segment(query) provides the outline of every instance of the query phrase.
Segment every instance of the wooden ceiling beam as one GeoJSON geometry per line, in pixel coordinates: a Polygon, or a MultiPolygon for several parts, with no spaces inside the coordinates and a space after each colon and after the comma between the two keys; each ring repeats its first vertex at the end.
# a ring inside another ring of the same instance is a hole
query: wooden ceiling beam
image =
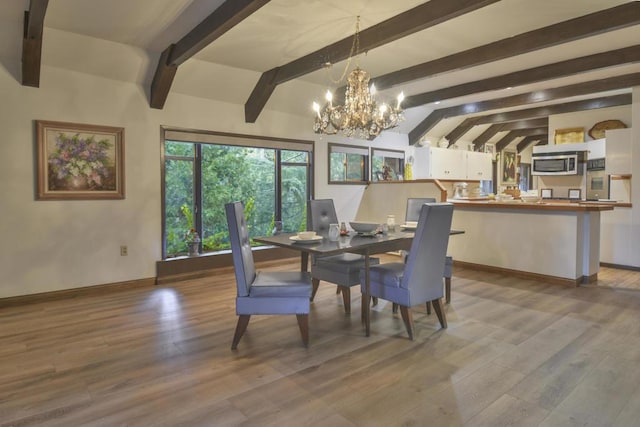
{"type": "Polygon", "coordinates": [[[464,69],[542,49],[639,24],[640,20],[640,1],[627,3],[600,11],[500,40],[484,45],[386,74],[373,79],[378,90],[388,89],[396,85],[444,73],[450,71],[464,69]]]}
{"type": "MultiPolygon", "coordinates": [[[[619,89],[630,88],[640,85],[640,73],[632,73],[614,77],[590,81],[559,87],[535,91],[511,96],[473,103],[469,103],[436,110],[409,132],[409,142],[412,146],[440,121],[445,118],[477,113],[485,111],[501,109],[561,99],[576,96],[585,95],[619,89]]],[[[480,139],[479,146],[487,141],[480,139]]]]}
{"type": "Polygon", "coordinates": [[[483,133],[473,140],[474,150],[477,150],[499,132],[532,128],[541,128],[548,127],[548,118],[543,118],[539,119],[525,120],[520,121],[495,124],[488,127],[483,133]]]}
{"type": "Polygon", "coordinates": [[[492,124],[544,117],[557,114],[618,106],[631,104],[632,94],[621,94],[612,96],[589,99],[565,103],[557,104],[521,110],[512,111],[474,117],[465,119],[462,123],[451,131],[446,137],[449,141],[450,145],[455,143],[458,139],[476,125],[485,124],[492,124]]]}
{"type": "Polygon", "coordinates": [[[152,108],[162,109],[165,103],[178,67],[180,65],[263,6],[270,0],[227,0],[188,33],[177,42],[167,47],[162,53],[155,71],[150,93],[150,104],[152,108]]]}
{"type": "MultiPolygon", "coordinates": [[[[432,0],[359,32],[360,43],[360,52],[365,52],[404,37],[499,1],[497,0],[432,0]]],[[[341,40],[295,60],[265,72],[256,85],[245,105],[245,120],[249,123],[254,123],[277,86],[288,81],[323,68],[328,64],[332,64],[347,59],[350,55],[353,42],[353,35],[341,40]]]]}
{"type": "Polygon", "coordinates": [[[39,87],[40,80],[41,60],[41,55],[43,36],[44,21],[48,4],[48,0],[30,0],[29,6],[29,10],[24,12],[24,24],[22,54],[22,85],[34,87],[39,87]]]}
{"type": "Polygon", "coordinates": [[[519,153],[523,151],[530,145],[535,142],[538,142],[542,140],[547,140],[548,138],[548,134],[542,134],[540,135],[531,135],[527,136],[517,144],[516,150],[518,154],[519,153]]]}
{"type": "Polygon", "coordinates": [[[433,102],[484,92],[535,83],[618,65],[640,62],[640,44],[607,52],[590,55],[533,68],[490,78],[449,87],[406,97],[402,104],[405,109],[427,104],[433,102]]]}
{"type": "Polygon", "coordinates": [[[504,150],[509,144],[517,138],[521,137],[525,137],[533,135],[543,135],[548,134],[548,130],[547,126],[542,128],[520,129],[511,131],[497,142],[495,146],[497,152],[504,150]]]}

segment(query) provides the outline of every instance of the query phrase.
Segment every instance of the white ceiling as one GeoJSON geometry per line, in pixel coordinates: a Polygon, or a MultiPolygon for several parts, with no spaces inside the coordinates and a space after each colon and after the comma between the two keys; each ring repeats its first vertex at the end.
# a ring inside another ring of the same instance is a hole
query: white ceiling
{"type": "MultiPolygon", "coordinates": [[[[353,34],[357,15],[361,15],[361,31],[424,2],[419,0],[272,0],[179,67],[171,91],[244,105],[262,72],[291,61],[353,34]]],[[[42,63],[117,79],[131,80],[148,86],[160,52],[177,41],[221,4],[222,0],[50,0],[46,15],[42,63]],[[73,57],[75,49],[64,52],[65,41],[73,35],[76,48],[89,52],[82,58],[73,57]],[[109,47],[109,61],[90,55],[96,44],[109,47]],[[111,58],[125,54],[129,59],[123,69],[116,69],[111,58]],[[49,50],[47,40],[56,40],[49,50]]],[[[628,2],[623,0],[503,0],[362,54],[357,60],[373,77],[614,6],[628,2]]],[[[640,40],[640,25],[502,60],[427,78],[384,91],[381,95],[390,97],[400,90],[409,95],[482,79],[559,61],[637,44],[640,40]]],[[[313,98],[320,98],[326,86],[337,87],[329,81],[342,75],[346,61],[278,86],[265,108],[297,114],[306,113],[313,98]]],[[[0,5],[0,24],[14,28],[13,32],[1,32],[0,53],[19,56],[21,47],[21,29],[24,10],[29,8],[29,1],[1,0],[0,5]]],[[[632,64],[531,85],[513,87],[509,95],[640,71],[640,64],[632,64]]],[[[430,105],[413,108],[406,112],[407,119],[399,131],[408,132],[433,109],[508,95],[504,90],[442,101],[438,106],[430,105]]],[[[438,137],[464,118],[460,117],[439,125],[429,133],[438,137]]]]}

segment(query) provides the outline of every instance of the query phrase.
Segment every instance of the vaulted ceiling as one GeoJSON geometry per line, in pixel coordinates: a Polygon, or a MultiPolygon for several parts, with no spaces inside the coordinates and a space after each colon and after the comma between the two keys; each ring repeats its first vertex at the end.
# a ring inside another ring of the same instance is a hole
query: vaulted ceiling
{"type": "Polygon", "coordinates": [[[133,0],[26,0],[0,2],[0,24],[21,30],[24,40],[7,40],[6,30],[0,52],[22,54],[22,83],[33,87],[47,83],[39,79],[41,43],[43,64],[140,83],[148,94],[150,108],[162,109],[171,104],[174,92],[244,105],[245,122],[260,121],[263,108],[303,115],[312,123],[311,101],[321,98],[326,88],[339,89],[345,82],[335,83],[347,66],[357,64],[370,73],[382,97],[393,98],[401,89],[405,94],[406,121],[392,132],[407,133],[411,144],[425,137],[473,140],[477,146],[487,141],[498,142],[498,148],[514,143],[520,148],[546,140],[547,118],[550,114],[629,104],[631,88],[640,85],[640,3],[615,0],[393,0],[133,0]],[[115,56],[108,62],[90,56],[69,60],[74,52],[47,51],[48,36],[59,40],[72,34],[81,37],[88,46],[95,39],[109,42],[115,56]],[[117,70],[119,45],[143,57],[138,70],[117,70]],[[361,21],[360,43],[362,54],[347,62],[357,15],[361,21]]]}

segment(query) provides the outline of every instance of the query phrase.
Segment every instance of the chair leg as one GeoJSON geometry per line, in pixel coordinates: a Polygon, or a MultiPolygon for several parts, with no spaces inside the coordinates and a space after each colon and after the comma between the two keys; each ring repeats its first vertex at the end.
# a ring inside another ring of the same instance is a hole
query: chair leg
{"type": "Polygon", "coordinates": [[[300,330],[303,343],[305,347],[308,347],[309,339],[308,314],[296,314],[298,325],[300,330]]]}
{"type": "Polygon", "coordinates": [[[251,316],[249,315],[239,315],[233,340],[231,348],[232,350],[236,350],[239,342],[241,338],[246,330],[251,316]]]}
{"type": "Polygon", "coordinates": [[[392,311],[395,315],[398,311],[398,305],[397,303],[393,303],[392,306],[392,311]]]}
{"type": "Polygon", "coordinates": [[[447,328],[447,323],[445,311],[444,311],[441,298],[439,298],[432,301],[433,306],[439,321],[442,327],[443,328],[447,328]]]}
{"type": "Polygon", "coordinates": [[[351,313],[351,305],[350,288],[348,287],[340,287],[342,292],[343,302],[346,315],[351,313]]]}
{"type": "Polygon", "coordinates": [[[336,295],[341,293],[341,288],[340,286],[336,286],[336,295]]]}
{"type": "Polygon", "coordinates": [[[414,327],[413,318],[411,309],[409,307],[403,306],[401,304],[400,309],[402,317],[404,323],[409,336],[409,340],[414,340],[414,333],[413,335],[414,327]]]}
{"type": "Polygon", "coordinates": [[[430,315],[431,313],[431,303],[432,302],[428,301],[426,303],[426,309],[427,315],[430,315]]]}
{"type": "Polygon", "coordinates": [[[312,278],[312,293],[310,299],[310,301],[313,301],[319,287],[319,284],[320,280],[316,278],[312,278]]]}
{"type": "Polygon", "coordinates": [[[446,304],[450,304],[451,300],[451,279],[452,278],[449,277],[445,278],[445,298],[446,304]]]}

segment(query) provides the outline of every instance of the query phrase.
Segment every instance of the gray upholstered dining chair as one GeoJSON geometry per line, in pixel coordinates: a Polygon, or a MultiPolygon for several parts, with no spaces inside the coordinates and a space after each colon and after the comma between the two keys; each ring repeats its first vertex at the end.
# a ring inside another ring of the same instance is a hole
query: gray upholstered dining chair
{"type": "MultiPolygon", "coordinates": [[[[370,267],[370,297],[376,297],[387,300],[399,305],[404,323],[410,339],[414,338],[414,328],[411,307],[415,305],[428,302],[432,303],[442,328],[447,328],[446,316],[441,301],[444,294],[442,283],[442,272],[444,267],[453,213],[453,205],[448,203],[428,203],[422,205],[418,223],[406,263],[400,262],[386,263],[370,267]]],[[[365,270],[360,273],[363,284],[365,279],[365,270]]],[[[369,301],[363,300],[363,306],[368,307],[369,301]]]]}
{"type": "MultiPolygon", "coordinates": [[[[408,198],[406,208],[405,221],[418,221],[422,205],[426,203],[436,203],[436,198],[408,198]]],[[[447,255],[443,275],[445,282],[445,301],[448,305],[451,300],[451,285],[453,258],[447,255]]],[[[431,310],[431,305],[427,302],[427,313],[430,314],[431,310]]]]}
{"type": "MultiPolygon", "coordinates": [[[[346,253],[342,254],[320,257],[312,256],[311,271],[313,289],[311,299],[312,301],[318,289],[320,280],[326,281],[338,285],[338,290],[342,292],[345,313],[351,313],[351,299],[350,288],[360,284],[359,270],[365,266],[365,257],[357,254],[346,253]]],[[[310,224],[310,230],[316,231],[320,235],[327,236],[330,224],[338,222],[333,199],[309,200],[310,224]]],[[[370,257],[370,266],[379,264],[379,258],[370,257]]]]}
{"type": "Polygon", "coordinates": [[[297,271],[286,272],[257,272],[255,267],[242,202],[226,203],[225,208],[231,244],[237,289],[236,306],[236,312],[239,317],[231,347],[234,351],[247,328],[251,315],[295,314],[296,316],[304,345],[308,346],[308,316],[310,307],[311,279],[309,273],[297,271]]]}

